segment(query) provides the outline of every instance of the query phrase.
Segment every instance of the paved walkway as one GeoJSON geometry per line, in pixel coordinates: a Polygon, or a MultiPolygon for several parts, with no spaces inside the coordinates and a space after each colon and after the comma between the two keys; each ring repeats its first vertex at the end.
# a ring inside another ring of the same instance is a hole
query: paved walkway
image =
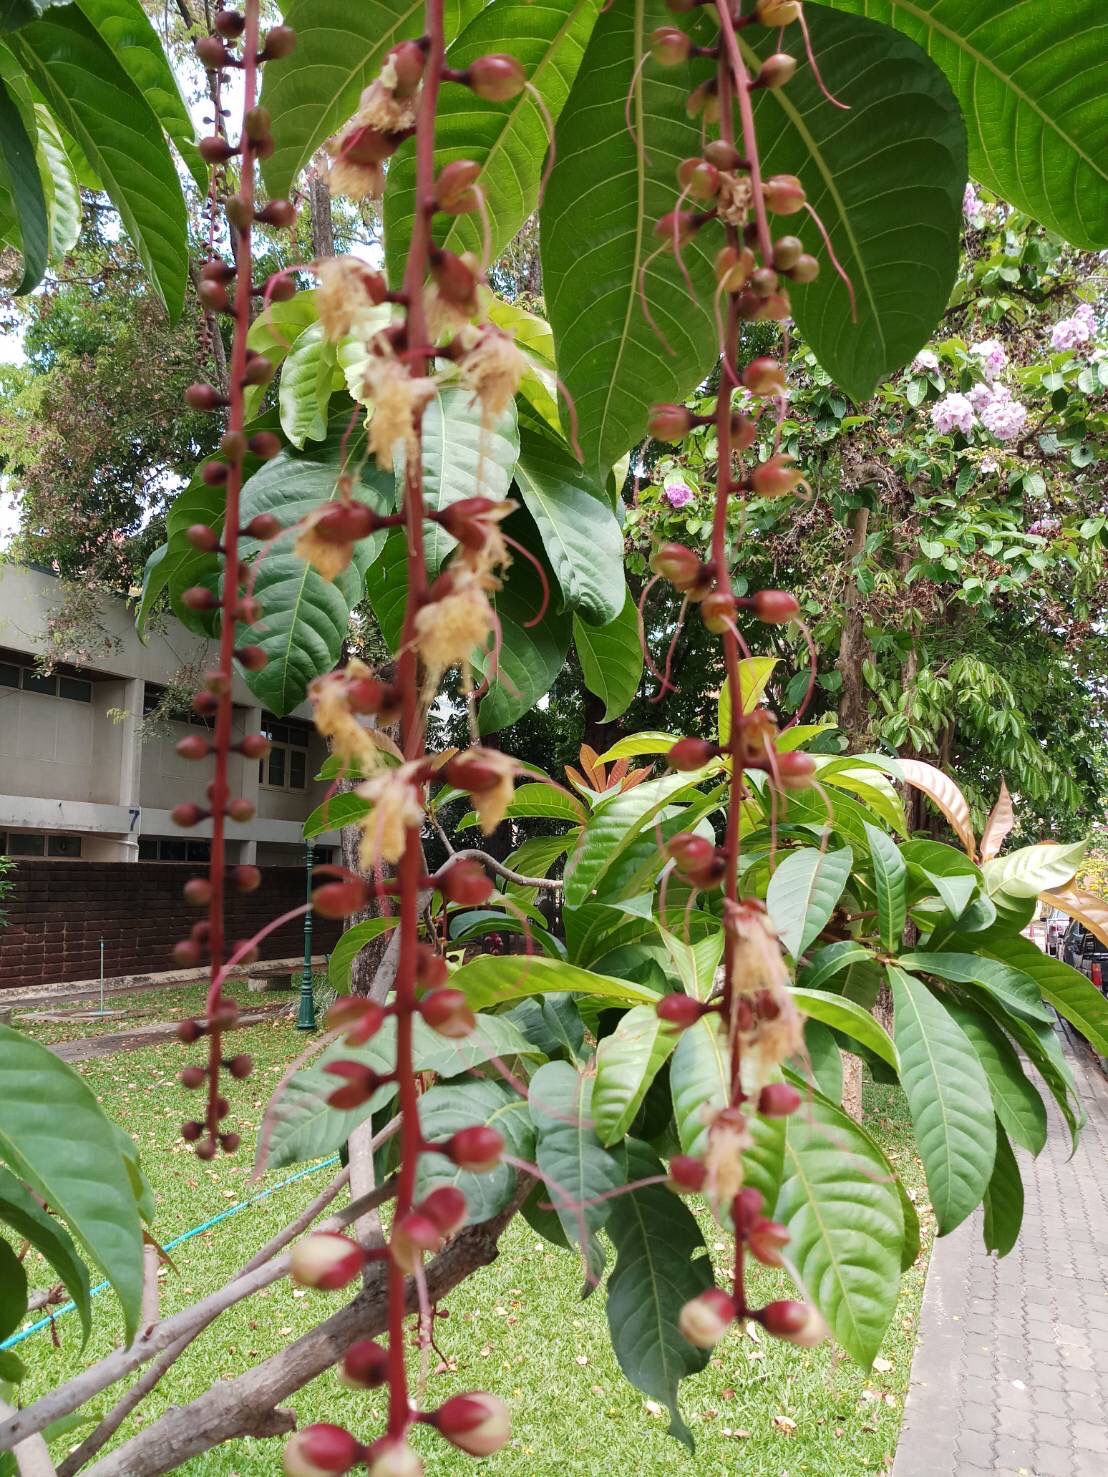
{"type": "Polygon", "coordinates": [[[1052,1107],[1048,1144],[1037,1160],[1017,1150],[1027,1198],[1021,1238],[1012,1254],[1000,1261],[985,1255],[978,1214],[935,1247],[921,1317],[920,1338],[892,1477],[1108,1477],[1108,1079],[1084,1043],[1066,1036],[1064,1044],[1089,1116],[1076,1156],[1069,1162],[1069,1136],[1052,1107]]]}

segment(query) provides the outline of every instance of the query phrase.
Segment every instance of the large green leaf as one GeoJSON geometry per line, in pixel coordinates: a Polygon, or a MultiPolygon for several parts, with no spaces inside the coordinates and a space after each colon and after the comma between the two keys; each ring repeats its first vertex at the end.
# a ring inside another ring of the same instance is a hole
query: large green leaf
{"type": "Polygon", "coordinates": [[[1039,986],[1025,969],[974,953],[941,950],[910,953],[901,956],[900,962],[905,969],[920,971],[947,981],[978,984],[990,992],[1007,1007],[1039,1020],[1050,1021],[1050,1013],[1042,1003],[1039,986]]]}
{"type": "MultiPolygon", "coordinates": [[[[523,784],[516,788],[513,799],[505,813],[506,819],[539,818],[563,821],[579,827],[584,818],[583,806],[570,794],[551,785],[536,782],[523,784]]],[[[476,813],[471,811],[461,817],[454,827],[455,831],[461,831],[477,823],[476,813]]]]}
{"type": "MultiPolygon", "coordinates": [[[[834,109],[823,95],[807,61],[799,27],[790,27],[782,41],[800,63],[789,86],[756,94],[755,114],[763,166],[767,173],[797,174],[831,238],[837,258],[853,282],[858,321],[852,323],[850,298],[812,224],[805,219],[800,232],[823,269],[814,283],[790,292],[797,323],[825,370],[859,403],[926,342],[945,308],[957,273],[966,167],[965,131],[960,110],[945,76],[915,43],[874,22],[814,5],[804,11],[825,86],[851,110],[834,109]]],[[[759,33],[755,48],[744,31],[739,40],[750,63],[782,48],[776,33],[759,33]]]]}
{"type": "Polygon", "coordinates": [[[1081,1097],[1068,1062],[1063,1054],[1054,1027],[1040,1021],[1033,1021],[1007,1009],[992,996],[986,995],[979,1002],[982,1007],[1002,1029],[1018,1043],[1048,1087],[1070,1130],[1072,1146],[1076,1150],[1080,1131],[1086,1120],[1081,1097]]]}
{"type": "Polygon", "coordinates": [[[27,1279],[22,1263],[8,1242],[0,1236],[0,1338],[6,1338],[21,1322],[27,1311],[27,1279]]]}
{"type": "Polygon", "coordinates": [[[581,993],[617,1004],[648,1004],[657,1000],[657,993],[629,980],[618,979],[590,971],[568,963],[543,957],[542,956],[481,956],[462,966],[451,978],[451,986],[463,990],[474,1009],[483,1010],[502,1003],[552,991],[567,991],[581,993]]]}
{"type": "Polygon", "coordinates": [[[180,183],[156,113],[119,59],[75,4],[53,9],[9,37],[11,48],[65,130],[72,135],[100,178],[173,320],[182,308],[188,265],[186,214],[180,183]]]}
{"type": "Polygon", "coordinates": [[[17,1234],[35,1247],[60,1277],[75,1304],[81,1320],[83,1337],[87,1340],[91,1327],[90,1280],[88,1270],[78,1253],[71,1236],[59,1220],[47,1213],[21,1182],[6,1169],[0,1168],[0,1221],[6,1222],[17,1234]]]}
{"type": "MultiPolygon", "coordinates": [[[[478,496],[499,500],[507,497],[520,450],[514,403],[510,404],[495,425],[485,426],[481,404],[467,388],[454,386],[443,389],[427,406],[422,418],[424,497],[428,511],[440,511],[458,500],[478,496]]],[[[425,526],[425,550],[429,572],[435,574],[456,542],[437,522],[425,526]]]]}
{"type": "MultiPolygon", "coordinates": [[[[670,1086],[678,1135],[684,1153],[701,1158],[706,1147],[708,1132],[707,1114],[726,1105],[729,1100],[730,1075],[726,1039],[721,1032],[717,1018],[709,1015],[681,1033],[670,1063],[670,1086]]],[[[744,1155],[745,1182],[762,1193],[768,1206],[776,1200],[783,1170],[786,1120],[752,1114],[747,1121],[754,1142],[744,1155]]]]}
{"type": "Polygon", "coordinates": [[[889,966],[888,977],[893,996],[895,1038],[901,1062],[901,1079],[906,1095],[940,1236],[954,1229],[980,1203],[992,1172],[995,1154],[995,1120],[987,1078],[971,1042],[940,1001],[921,982],[897,967],[889,966]]]}
{"type": "Polygon", "coordinates": [[[34,109],[37,128],[37,159],[47,210],[49,232],[48,261],[57,263],[71,250],[79,238],[82,220],[82,205],[79,186],[62,138],[52,115],[44,105],[38,104],[34,109]]]}
{"type": "Polygon", "coordinates": [[[348,994],[351,988],[351,978],[354,962],[358,954],[371,942],[396,926],[399,919],[395,916],[366,919],[347,928],[336,943],[328,960],[328,983],[337,993],[348,994]]]}
{"type": "Polygon", "coordinates": [[[878,907],[878,930],[881,943],[886,952],[894,952],[899,949],[907,916],[907,867],[895,843],[879,828],[867,824],[866,829],[874,875],[874,883],[878,907]]]}
{"type": "Polygon", "coordinates": [[[677,1035],[660,1020],[653,1004],[634,1007],[624,1015],[614,1031],[600,1040],[596,1056],[596,1078],[592,1099],[592,1114],[594,1126],[601,1143],[607,1147],[626,1135],[652,1082],[677,1043],[677,1035]]]}
{"type": "Polygon", "coordinates": [[[994,1167],[984,1199],[983,1233],[986,1251],[1005,1257],[1015,1246],[1022,1221],[1024,1204],[1024,1190],[1017,1161],[1007,1136],[998,1121],[996,1129],[997,1149],[994,1167]]]}
{"type": "Polygon", "coordinates": [[[529,1083],[530,1112],[537,1133],[536,1160],[568,1240],[579,1248],[584,1258],[589,1284],[593,1284],[603,1270],[606,1258],[597,1233],[609,1217],[613,1201],[602,1197],[624,1183],[625,1177],[618,1158],[605,1150],[592,1124],[593,1077],[565,1061],[552,1061],[539,1068],[529,1083]]]}
{"type": "Polygon", "coordinates": [[[637,838],[681,792],[695,787],[696,775],[674,774],[641,784],[600,802],[585,826],[581,839],[567,863],[565,871],[565,907],[577,908],[583,905],[637,838]]]}
{"type": "MultiPolygon", "coordinates": [[[[434,1087],[419,1098],[420,1128],[426,1140],[441,1143],[463,1128],[481,1124],[491,1127],[503,1136],[509,1156],[531,1163],[535,1150],[535,1133],[527,1101],[497,1081],[465,1081],[434,1087]]],[[[498,1213],[512,1196],[518,1171],[503,1162],[489,1173],[477,1173],[458,1168],[446,1156],[430,1152],[420,1156],[416,1185],[417,1200],[444,1184],[461,1189],[467,1201],[467,1223],[478,1223],[498,1213]]]]}
{"type": "Polygon", "coordinates": [[[68,3],[68,0],[0,0],[0,32],[15,30],[40,16],[46,9],[68,3]]]}
{"type": "Polygon", "coordinates": [[[1075,1026],[1101,1056],[1108,1056],[1108,1000],[1081,974],[1070,966],[1046,954],[1025,938],[994,933],[987,938],[984,946],[1032,982],[1046,1001],[1075,1026]]]}
{"type": "Polygon", "coordinates": [[[794,958],[798,958],[823,929],[830,918],[848,881],[854,856],[848,846],[837,851],[823,852],[815,848],[804,848],[789,854],[776,869],[771,878],[766,898],[767,909],[783,945],[794,958]]]}
{"type": "Polygon", "coordinates": [[[47,266],[50,232],[46,198],[36,155],[36,136],[27,130],[30,119],[25,119],[5,81],[0,77],[0,183],[10,198],[18,230],[16,242],[23,254],[23,273],[15,292],[16,296],[28,293],[41,281],[47,266]]]}
{"type": "Polygon", "coordinates": [[[627,595],[623,572],[623,536],[603,489],[580,469],[568,450],[529,420],[520,427],[520,444],[516,480],[521,496],[535,521],[547,556],[562,592],[562,608],[571,608],[594,625],[602,626],[617,619],[626,604],[627,595]]]}
{"type": "Polygon", "coordinates": [[[601,722],[610,723],[625,711],[635,696],[642,676],[644,662],[635,601],[628,589],[620,613],[603,627],[592,626],[575,615],[573,625],[573,639],[586,687],[606,705],[601,722]]]}
{"type": "Polygon", "coordinates": [[[369,0],[352,6],[348,0],[287,0],[282,8],[284,23],[296,30],[297,46],[293,60],[264,68],[261,100],[273,119],[274,152],[262,165],[266,186],[273,196],[286,196],[315,151],[350,118],[357,108],[361,91],[375,78],[388,51],[401,40],[420,35],[424,22],[423,0],[369,0]]]}
{"type": "MultiPolygon", "coordinates": [[[[691,1345],[677,1329],[682,1306],[714,1284],[711,1262],[697,1221],[679,1198],[662,1186],[648,1186],[613,1201],[607,1227],[618,1257],[607,1285],[607,1315],[613,1349],[626,1377],[643,1393],[665,1404],[671,1415],[670,1433],[692,1448],[693,1439],[677,1408],[678,1381],[705,1368],[710,1354],[691,1345]]],[[[645,1146],[632,1141],[627,1146],[627,1179],[647,1179],[663,1170],[660,1161],[645,1146]]]]}
{"type": "Polygon", "coordinates": [[[711,306],[715,284],[710,260],[723,239],[714,223],[703,229],[683,255],[695,292],[691,296],[671,251],[656,253],[655,223],[673,208],[678,193],[674,172],[678,161],[701,151],[701,125],[684,111],[688,92],[708,73],[703,63],[663,68],[644,60],[654,28],[673,23],[663,0],[615,0],[601,12],[556,131],[556,161],[541,211],[542,263],[548,313],[554,332],[559,372],[576,406],[578,433],[587,471],[601,478],[643,435],[652,403],[683,400],[711,368],[717,355],[717,332],[711,306]],[[646,315],[640,295],[640,276],[649,311],[668,344],[669,353],[646,315]],[[627,110],[640,145],[626,125],[627,110]]]}
{"type": "Polygon", "coordinates": [[[203,161],[194,142],[196,130],[177,83],[161,40],[138,0],[76,0],[77,6],[101,36],[143,96],[174,143],[202,194],[206,195],[209,187],[209,168],[203,161]]]}
{"type": "MultiPolygon", "coordinates": [[[[779,659],[772,657],[750,657],[741,660],[738,665],[739,686],[742,698],[742,713],[748,714],[753,712],[761,700],[779,659]]],[[[731,711],[730,678],[725,678],[719,694],[717,713],[717,731],[720,744],[725,745],[729,742],[731,730],[731,711]]]]}
{"type": "Polygon", "coordinates": [[[127,1164],[121,1153],[116,1131],[81,1078],[46,1047],[7,1027],[0,1026],[0,1073],[5,1087],[0,1099],[0,1154],[15,1175],[51,1205],[116,1291],[122,1307],[128,1340],[133,1336],[139,1320],[143,1275],[141,1220],[127,1164]]]}
{"type": "MultiPolygon", "coordinates": [[[[436,115],[435,171],[457,159],[476,161],[482,168],[477,182],[483,193],[491,260],[497,259],[536,206],[544,157],[550,142],[547,121],[529,90],[508,102],[497,103],[478,99],[468,88],[445,88],[436,115]]],[[[509,53],[518,59],[551,119],[558,119],[578,70],[601,0],[548,0],[541,7],[515,0],[492,0],[468,25],[447,51],[447,64],[461,70],[486,52],[509,53]]],[[[400,282],[411,232],[415,195],[415,141],[400,149],[390,164],[385,204],[386,259],[392,281],[400,282]]],[[[480,215],[436,216],[436,239],[446,250],[481,254],[486,248],[480,215]]]]}
{"type": "Polygon", "coordinates": [[[858,11],[898,28],[924,47],[950,79],[966,119],[972,177],[1081,247],[1108,246],[1108,20],[1100,0],[1072,0],[1064,6],[1041,0],[1013,5],[1004,0],[978,0],[970,7],[961,0],[833,0],[839,8],[858,11]]]}
{"type": "Polygon", "coordinates": [[[502,587],[492,599],[500,630],[500,650],[478,654],[473,663],[477,672],[493,681],[489,692],[479,705],[479,727],[482,737],[508,726],[533,708],[552,687],[565,662],[571,636],[571,618],[568,613],[558,614],[548,608],[538,621],[544,595],[532,567],[520,557],[515,560],[502,587]]]}
{"type": "Polygon", "coordinates": [[[1021,1145],[1037,1155],[1047,1143],[1047,1124],[1045,1107],[1038,1091],[1024,1073],[1019,1057],[1005,1034],[988,1014],[964,1002],[947,999],[947,1008],[973,1045],[988,1080],[995,1112],[1005,1131],[1021,1145]]]}
{"type": "Polygon", "coordinates": [[[295,340],[282,368],[278,393],[281,427],[288,441],[299,450],[309,440],[324,441],[328,430],[328,409],[336,363],[335,345],[324,335],[323,325],[317,320],[305,327],[295,340]]]}
{"type": "Polygon", "coordinates": [[[856,1040],[883,1060],[895,1071],[899,1071],[899,1063],[895,1046],[882,1026],[868,1011],[844,996],[798,986],[793,989],[793,996],[802,1013],[856,1040]]]}
{"type": "Polygon", "coordinates": [[[905,1230],[900,1196],[887,1161],[846,1114],[815,1094],[809,1104],[788,1120],[782,1181],[773,1216],[791,1232],[788,1253],[796,1268],[801,1284],[830,1327],[836,1342],[861,1364],[868,1367],[876,1355],[896,1306],[905,1230]]]}
{"type": "Polygon", "coordinates": [[[1021,848],[984,863],[981,869],[989,895],[1004,893],[1013,898],[1033,898],[1045,890],[1063,886],[1072,880],[1085,853],[1087,842],[1079,842],[1063,846],[1041,843],[1021,848]]]}
{"type": "MultiPolygon", "coordinates": [[[[338,452],[342,432],[332,431],[326,441],[299,454],[287,450],[255,472],[243,489],[241,517],[244,523],[261,513],[273,513],[288,531],[263,550],[253,591],[264,612],[257,626],[241,628],[239,644],[257,644],[268,654],[268,664],[259,671],[245,674],[252,691],[274,714],[285,714],[304,700],[310,680],[337,665],[349,628],[350,614],[361,598],[365,574],[383,542],[378,534],[355,544],[351,565],[330,582],[294,553],[298,523],[315,508],[337,496],[338,452]]],[[[380,511],[391,511],[392,477],[363,463],[353,489],[355,497],[380,511]]],[[[348,451],[348,465],[359,466],[359,437],[354,437],[348,451]]],[[[243,553],[248,557],[255,546],[246,540],[243,553]]]]}
{"type": "Polygon", "coordinates": [[[808,963],[798,976],[798,984],[809,990],[819,989],[826,981],[833,978],[855,964],[870,960],[872,956],[865,946],[850,940],[841,940],[824,946],[812,954],[808,963]]]}

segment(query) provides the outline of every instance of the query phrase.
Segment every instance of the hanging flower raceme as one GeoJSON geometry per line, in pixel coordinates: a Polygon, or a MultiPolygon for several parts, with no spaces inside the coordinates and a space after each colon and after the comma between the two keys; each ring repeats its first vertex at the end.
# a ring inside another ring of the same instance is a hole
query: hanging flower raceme
{"type": "Polygon", "coordinates": [[[472,389],[482,408],[483,423],[489,424],[500,416],[513,400],[528,366],[525,358],[512,337],[490,324],[470,325],[461,331],[455,341],[456,361],[463,383],[472,389]]]}
{"type": "Polygon", "coordinates": [[[382,527],[380,517],[365,504],[353,498],[350,478],[339,479],[343,494],[339,499],[319,505],[302,520],[294,549],[295,553],[325,579],[332,581],[351,565],[356,544],[382,527]]]}
{"type": "Polygon", "coordinates": [[[367,342],[381,327],[379,309],[386,299],[387,288],[383,277],[358,258],[350,256],[321,259],[315,266],[318,285],[316,290],[315,303],[324,334],[329,342],[337,343],[349,336],[367,342]]]}
{"type": "Polygon", "coordinates": [[[368,872],[378,869],[382,863],[397,863],[405,848],[407,829],[420,827],[423,820],[422,786],[428,772],[425,761],[413,761],[377,774],[359,786],[356,793],[371,804],[371,810],[359,823],[362,835],[359,858],[362,869],[368,872]]]}
{"type": "Polygon", "coordinates": [[[480,747],[473,747],[454,756],[445,767],[444,776],[450,784],[470,794],[483,835],[490,835],[503,820],[514,794],[515,764],[509,757],[496,750],[480,747]]]}
{"type": "Polygon", "coordinates": [[[379,334],[371,343],[371,352],[364,366],[363,394],[370,405],[369,422],[369,448],[382,469],[392,471],[398,456],[407,457],[417,446],[417,431],[424,409],[437,392],[437,383],[433,377],[413,375],[407,365],[397,357],[387,338],[379,334]]]}
{"type": "Polygon", "coordinates": [[[381,740],[360,721],[360,715],[375,715],[379,723],[389,723],[398,712],[398,695],[391,684],[381,682],[367,665],[353,656],[345,667],[315,679],[308,688],[316,728],[329,742],[331,752],[339,758],[342,770],[368,775],[378,767],[381,755],[381,740]]]}
{"type": "Polygon", "coordinates": [[[358,110],[344,128],[325,143],[324,148],[331,161],[327,178],[332,195],[343,195],[354,201],[377,197],[384,191],[384,163],[414,131],[417,115],[418,93],[426,56],[417,41],[404,42],[390,53],[379,76],[361,95],[358,110]]]}

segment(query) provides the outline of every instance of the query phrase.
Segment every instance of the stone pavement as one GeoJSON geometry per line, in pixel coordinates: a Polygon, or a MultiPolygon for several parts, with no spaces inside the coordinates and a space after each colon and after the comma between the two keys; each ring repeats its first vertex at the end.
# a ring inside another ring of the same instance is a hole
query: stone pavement
{"type": "Polygon", "coordinates": [[[903,1426],[892,1477],[1108,1477],[1108,1078],[1085,1043],[1066,1032],[1063,1041],[1089,1119],[1072,1162],[1067,1129],[1051,1104],[1049,1141],[1037,1160],[1017,1150],[1027,1197],[1020,1243],[1003,1261],[985,1255],[979,1213],[935,1246],[928,1277],[903,1426]]]}

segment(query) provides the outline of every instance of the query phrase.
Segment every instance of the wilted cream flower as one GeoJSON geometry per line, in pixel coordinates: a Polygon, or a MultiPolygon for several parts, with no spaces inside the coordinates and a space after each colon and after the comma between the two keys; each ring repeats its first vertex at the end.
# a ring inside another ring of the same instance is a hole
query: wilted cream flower
{"type": "Polygon", "coordinates": [[[744,1184],[743,1154],[752,1146],[753,1141],[745,1116],[736,1108],[711,1109],[706,1106],[701,1112],[709,1125],[707,1145],[703,1158],[706,1174],[704,1191],[717,1214],[728,1212],[735,1197],[744,1184]]]}
{"type": "Polygon", "coordinates": [[[344,769],[352,769],[361,774],[369,774],[378,767],[380,751],[378,744],[351,709],[349,698],[350,683],[362,678],[372,678],[372,670],[357,658],[351,657],[344,670],[331,672],[317,678],[310,684],[308,696],[313,706],[313,717],[316,728],[330,743],[331,751],[339,757],[344,769]]]}
{"type": "Polygon", "coordinates": [[[717,199],[717,211],[719,218],[727,224],[736,227],[741,227],[746,221],[753,198],[751,184],[748,176],[722,172],[720,176],[720,187],[717,199]]]}
{"type": "Polygon", "coordinates": [[[510,336],[492,325],[487,324],[478,328],[471,326],[459,334],[459,342],[466,350],[457,360],[463,382],[472,389],[489,421],[499,416],[513,399],[528,367],[527,360],[510,336]]]}
{"type": "Polygon", "coordinates": [[[734,995],[755,995],[764,990],[788,989],[790,977],[776,932],[762,906],[745,901],[726,905],[724,925],[732,940],[732,987],[734,995]]]}
{"type": "Polygon", "coordinates": [[[320,260],[315,268],[318,283],[315,304],[325,335],[330,342],[338,342],[347,337],[370,338],[381,326],[377,309],[382,300],[384,284],[379,274],[375,273],[363,262],[351,255],[320,260]]]}
{"type": "Polygon", "coordinates": [[[397,80],[395,65],[391,57],[386,62],[378,78],[361,93],[358,110],[350,122],[359,126],[368,126],[387,134],[406,132],[416,126],[419,96],[418,90],[405,98],[397,97],[395,91],[397,80]]]}
{"type": "Polygon", "coordinates": [[[373,808],[359,823],[362,833],[359,860],[363,871],[372,872],[383,862],[396,863],[404,852],[406,829],[422,825],[423,811],[419,788],[420,764],[408,763],[375,776],[359,786],[356,793],[371,803],[373,808]]]}
{"type": "Polygon", "coordinates": [[[415,639],[431,683],[437,683],[445,671],[457,665],[467,671],[475,650],[486,645],[488,636],[495,626],[494,613],[486,592],[488,587],[496,588],[496,582],[463,564],[451,565],[448,582],[442,594],[428,602],[418,612],[415,623],[415,639]]]}
{"type": "Polygon", "coordinates": [[[392,471],[399,441],[405,454],[414,447],[416,427],[426,406],[436,393],[436,381],[428,377],[413,377],[408,368],[378,341],[364,368],[364,390],[372,405],[369,432],[370,448],[382,468],[392,471]]]}
{"type": "Polygon", "coordinates": [[[383,193],[385,182],[385,171],[380,163],[360,163],[341,156],[334,159],[327,168],[327,183],[331,197],[344,197],[354,202],[370,199],[379,199],[383,193]]]}

